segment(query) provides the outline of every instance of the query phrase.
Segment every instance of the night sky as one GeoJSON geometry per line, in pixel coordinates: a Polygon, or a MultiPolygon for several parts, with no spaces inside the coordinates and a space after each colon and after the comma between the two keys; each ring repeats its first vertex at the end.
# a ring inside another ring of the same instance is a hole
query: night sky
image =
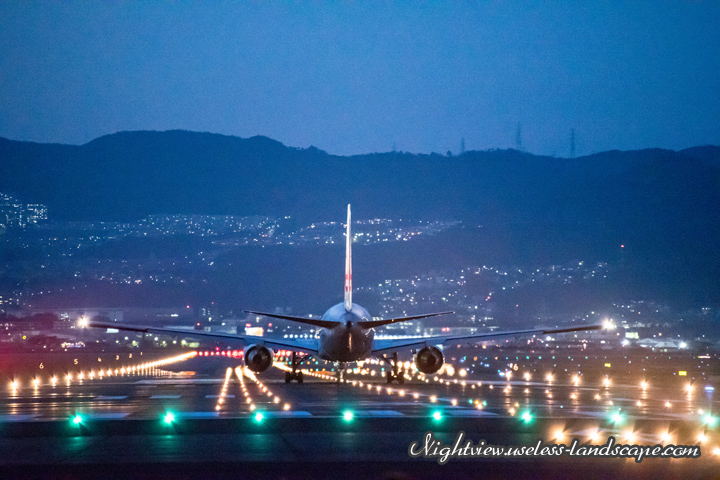
{"type": "Polygon", "coordinates": [[[65,2],[0,1],[0,136],[18,140],[82,144],[99,136],[123,130],[187,129],[241,136],[266,135],[294,147],[314,146],[339,155],[396,150],[422,153],[459,151],[462,137],[468,150],[515,147],[519,123],[523,147],[532,153],[569,156],[571,127],[576,130],[577,155],[613,149],[667,148],[678,149],[705,144],[720,144],[720,2],[421,2],[273,2],[228,4],[213,2],[65,2]]]}

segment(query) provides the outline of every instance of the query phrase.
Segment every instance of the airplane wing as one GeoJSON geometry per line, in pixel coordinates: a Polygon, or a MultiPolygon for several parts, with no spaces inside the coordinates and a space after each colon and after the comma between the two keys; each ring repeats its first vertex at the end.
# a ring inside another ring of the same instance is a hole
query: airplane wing
{"type": "Polygon", "coordinates": [[[374,340],[373,351],[373,355],[392,352],[402,348],[419,348],[427,346],[439,345],[443,345],[447,343],[466,343],[471,344],[479,341],[488,340],[500,337],[522,335],[540,335],[602,329],[603,325],[589,325],[580,327],[560,328],[552,329],[542,328],[523,330],[493,332],[470,335],[450,336],[419,337],[402,339],[378,339],[374,340]]]}
{"type": "Polygon", "coordinates": [[[266,337],[262,337],[247,335],[238,335],[222,333],[215,333],[171,328],[131,325],[103,322],[90,321],[87,326],[98,328],[105,328],[142,333],[150,333],[170,335],[177,335],[193,337],[202,337],[210,339],[221,340],[246,344],[264,345],[274,349],[284,349],[311,354],[318,354],[317,342],[314,338],[310,339],[271,339],[266,337]]]}
{"type": "Polygon", "coordinates": [[[299,317],[284,315],[269,313],[246,310],[243,310],[244,313],[252,314],[274,318],[282,319],[291,321],[310,325],[330,329],[338,325],[339,322],[333,321],[329,321],[318,319],[312,319],[303,317],[299,317]]]}
{"type": "Polygon", "coordinates": [[[425,318],[442,315],[451,314],[455,313],[452,311],[443,312],[417,315],[413,316],[403,317],[388,319],[369,321],[362,321],[356,323],[365,328],[373,328],[395,323],[408,321],[425,318]]]}

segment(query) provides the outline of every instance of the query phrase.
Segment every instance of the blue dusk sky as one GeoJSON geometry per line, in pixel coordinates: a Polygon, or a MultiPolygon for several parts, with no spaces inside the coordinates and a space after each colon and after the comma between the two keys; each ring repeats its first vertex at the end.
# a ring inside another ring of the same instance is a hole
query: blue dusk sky
{"type": "Polygon", "coordinates": [[[678,149],[705,144],[720,144],[720,2],[312,2],[219,2],[51,1],[7,0],[0,3],[0,136],[18,140],[79,144],[116,131],[185,129],[241,136],[265,135],[295,147],[314,146],[339,155],[398,150],[421,153],[459,151],[462,137],[468,150],[515,147],[519,124],[523,147],[531,153],[569,156],[571,128],[575,128],[577,155],[613,149],[627,150],[654,147],[678,149]]]}

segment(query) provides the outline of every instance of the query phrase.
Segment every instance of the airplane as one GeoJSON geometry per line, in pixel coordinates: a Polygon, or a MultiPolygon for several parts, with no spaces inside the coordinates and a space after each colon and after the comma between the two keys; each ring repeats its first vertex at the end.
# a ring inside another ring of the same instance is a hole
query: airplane
{"type": "Polygon", "coordinates": [[[248,335],[205,332],[159,327],[126,325],[95,321],[88,322],[87,327],[108,328],[137,332],[202,337],[228,341],[240,341],[248,345],[244,351],[244,361],[247,367],[258,374],[268,370],[274,362],[274,350],[292,350],[291,371],[286,371],[285,380],[287,384],[294,380],[303,383],[302,364],[312,357],[334,362],[338,365],[337,382],[343,381],[345,364],[377,358],[388,364],[390,368],[386,373],[387,384],[395,381],[404,385],[405,377],[398,361],[398,351],[408,349],[415,353],[414,363],[419,371],[425,374],[433,374],[440,370],[444,363],[442,346],[448,343],[470,343],[507,336],[553,334],[602,329],[603,325],[589,325],[567,328],[542,328],[449,336],[418,337],[401,339],[375,339],[375,329],[390,324],[455,313],[449,311],[378,320],[374,320],[366,309],[352,301],[352,260],[351,207],[347,207],[344,301],[329,308],[320,319],[300,317],[245,310],[245,313],[286,320],[320,328],[314,339],[277,339],[248,335]],[[300,359],[298,353],[305,354],[300,359]]]}

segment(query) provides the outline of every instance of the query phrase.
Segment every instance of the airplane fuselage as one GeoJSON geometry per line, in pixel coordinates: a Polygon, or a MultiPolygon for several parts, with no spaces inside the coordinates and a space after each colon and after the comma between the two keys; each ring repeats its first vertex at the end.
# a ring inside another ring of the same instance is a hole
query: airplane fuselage
{"type": "Polygon", "coordinates": [[[321,319],[340,323],[331,329],[321,329],[318,334],[318,352],[321,359],[342,362],[352,362],[368,358],[371,354],[374,335],[374,330],[361,327],[358,322],[371,320],[371,315],[362,307],[353,303],[350,311],[346,310],[344,303],[339,303],[326,311],[321,319]]]}

